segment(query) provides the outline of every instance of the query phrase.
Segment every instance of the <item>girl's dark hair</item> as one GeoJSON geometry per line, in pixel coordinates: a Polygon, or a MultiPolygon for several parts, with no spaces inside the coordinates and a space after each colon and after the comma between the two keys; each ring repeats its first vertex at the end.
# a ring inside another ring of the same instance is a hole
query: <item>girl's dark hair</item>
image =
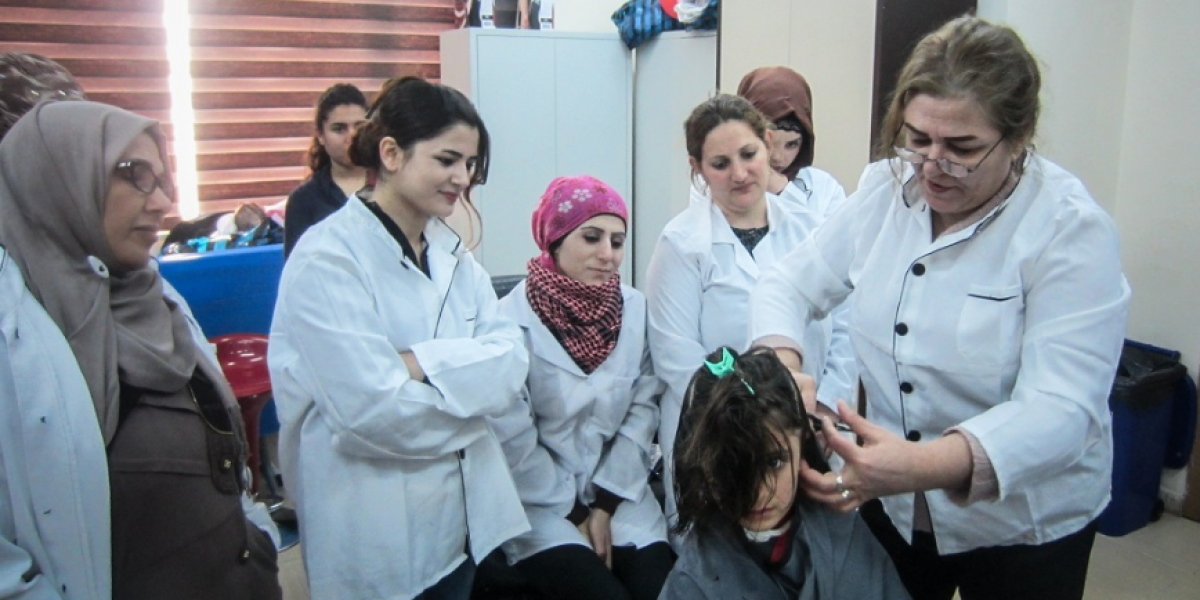
{"type": "Polygon", "coordinates": [[[379,148],[382,139],[392,137],[400,149],[408,153],[417,143],[437,137],[453,126],[463,124],[478,131],[479,141],[477,157],[468,186],[463,195],[473,227],[479,216],[470,198],[471,189],[486,182],[489,168],[490,138],[482,119],[470,101],[458,90],[442,84],[435,84],[414,76],[391,79],[386,82],[368,112],[368,120],[355,134],[349,150],[349,157],[353,163],[380,174],[381,160],[379,148]]]}
{"type": "MultiPolygon", "coordinates": [[[[798,389],[790,373],[770,349],[758,348],[741,355],[729,348],[719,348],[707,357],[707,361],[718,364],[727,350],[734,358],[734,372],[718,379],[706,365],[697,370],[688,386],[674,448],[674,483],[678,514],[675,531],[681,534],[692,530],[701,535],[715,530],[736,528],[742,518],[754,508],[763,485],[773,484],[772,459],[781,455],[788,456],[791,448],[779,444],[775,434],[799,432],[802,456],[791,460],[805,460],[817,471],[827,472],[829,468],[818,446],[798,389]]],[[[804,501],[798,494],[795,502],[804,501]]]]}
{"type": "Polygon", "coordinates": [[[330,166],[331,160],[323,145],[319,142],[318,135],[322,133],[331,112],[340,105],[357,105],[365,110],[369,107],[363,92],[353,85],[345,83],[338,83],[325,90],[316,104],[314,123],[315,131],[308,153],[308,164],[311,174],[330,166]]]}

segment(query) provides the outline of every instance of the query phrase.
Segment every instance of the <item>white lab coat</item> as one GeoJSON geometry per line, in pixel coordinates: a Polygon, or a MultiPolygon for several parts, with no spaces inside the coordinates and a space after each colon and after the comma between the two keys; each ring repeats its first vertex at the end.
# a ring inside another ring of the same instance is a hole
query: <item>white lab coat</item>
{"type": "Polygon", "coordinates": [[[641,547],[666,540],[666,523],[659,505],[648,485],[651,445],[659,421],[658,396],[663,386],[653,372],[646,342],[646,304],[641,292],[622,285],[624,305],[619,339],[610,356],[590,375],[582,371],[529,305],[524,280],[500,301],[501,313],[519,323],[531,358],[526,391],[530,411],[493,425],[502,439],[533,530],[504,545],[510,561],[515,562],[550,548],[572,543],[586,545],[586,541],[566,518],[576,501],[590,506],[598,486],[624,499],[611,519],[612,545],[641,547]]]}
{"type": "MultiPolygon", "coordinates": [[[[111,538],[109,477],[106,449],[88,388],[70,347],[62,333],[26,287],[18,267],[0,247],[0,436],[0,599],[72,599],[107,600],[111,595],[111,538]]],[[[194,339],[206,358],[216,359],[183,298],[164,280],[164,295],[176,301],[187,316],[194,339]]],[[[243,496],[243,506],[249,518],[278,544],[278,534],[264,507],[243,496]]]]}
{"type": "Polygon", "coordinates": [[[785,187],[778,196],[783,207],[806,225],[810,231],[814,230],[846,202],[846,194],[840,183],[828,172],[810,166],[800,170],[796,178],[785,187]]]}
{"type": "MultiPolygon", "coordinates": [[[[819,333],[814,327],[812,334],[825,338],[813,349],[826,348],[827,352],[812,365],[805,365],[804,371],[814,376],[818,385],[817,400],[834,410],[838,400],[854,401],[857,382],[857,368],[847,325],[848,311],[840,306],[821,322],[819,333]]],[[[845,203],[846,195],[840,183],[830,174],[814,167],[806,167],[777,195],[767,194],[789,217],[799,222],[801,228],[810,234],[845,203]]],[[[709,193],[692,186],[689,200],[691,205],[711,203],[709,193]]],[[[741,312],[748,312],[744,304],[741,312]]]]}
{"type": "MultiPolygon", "coordinates": [[[[648,304],[649,343],[655,372],[668,386],[660,401],[661,415],[658,440],[663,453],[667,517],[673,521],[675,506],[672,471],[673,447],[685,392],[689,381],[708,353],[723,345],[745,350],[750,344],[749,318],[751,293],[762,271],[779,261],[810,236],[810,229],[784,209],[778,197],[767,194],[769,231],[757,245],[752,256],[737,238],[718,206],[709,199],[694,202],[668,223],[660,237],[648,269],[646,292],[648,304]]],[[[818,377],[824,370],[832,326],[826,322],[815,321],[808,325],[804,342],[809,349],[804,366],[805,372],[818,377]]],[[[843,352],[852,355],[852,350],[845,348],[843,352]]]]}
{"type": "MultiPolygon", "coordinates": [[[[1035,154],[1011,196],[979,222],[933,241],[929,208],[915,188],[904,199],[889,162],[869,166],[855,195],[808,242],[762,278],[753,298],[753,336],[802,336],[808,315],[827,311],[850,294],[852,335],[866,392],[869,419],[896,434],[930,440],[957,424],[978,438],[993,465],[999,485],[999,500],[963,506],[952,503],[943,491],[925,492],[940,553],[951,554],[988,546],[1045,543],[1078,531],[1099,515],[1108,501],[1112,455],[1111,422],[1107,401],[1122,344],[1130,292],[1121,270],[1117,234],[1109,216],[1095,204],[1079,179],[1035,154]]],[[[889,516],[906,539],[911,535],[914,494],[883,498],[889,516]]]]}
{"type": "Polygon", "coordinates": [[[497,313],[497,301],[486,271],[463,249],[461,240],[441,220],[431,219],[425,230],[432,280],[407,258],[376,216],[354,195],[345,206],[305,233],[285,265],[272,326],[268,358],[281,421],[281,467],[297,507],[312,598],[412,598],[444,577],[468,558],[463,547],[469,538],[471,556],[479,561],[504,541],[529,529],[498,441],[483,417],[500,412],[517,399],[527,370],[527,357],[517,325],[497,313]],[[413,351],[430,383],[411,380],[399,352],[413,351]]]}

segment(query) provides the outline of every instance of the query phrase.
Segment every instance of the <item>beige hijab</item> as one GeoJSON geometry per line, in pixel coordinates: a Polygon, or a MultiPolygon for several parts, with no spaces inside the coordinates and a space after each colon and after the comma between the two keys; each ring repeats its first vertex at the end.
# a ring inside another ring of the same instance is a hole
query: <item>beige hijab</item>
{"type": "Polygon", "coordinates": [[[162,133],[156,122],[112,106],[84,101],[41,103],[19,120],[0,144],[0,242],[21,269],[27,286],[68,340],[89,388],[106,443],[111,441],[118,425],[120,384],[161,392],[175,392],[187,385],[197,365],[197,350],[186,321],[178,307],[164,299],[161,278],[153,265],[131,271],[119,269],[103,228],[104,204],[114,166],[139,134],[148,133],[157,143],[164,164],[169,165],[162,133]]]}

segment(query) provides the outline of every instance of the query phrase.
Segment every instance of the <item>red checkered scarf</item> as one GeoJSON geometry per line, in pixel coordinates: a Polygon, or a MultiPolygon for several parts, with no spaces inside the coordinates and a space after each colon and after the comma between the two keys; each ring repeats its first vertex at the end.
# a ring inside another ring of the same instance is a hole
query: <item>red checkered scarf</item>
{"type": "Polygon", "coordinates": [[[586,374],[590,374],[606,360],[616,345],[622,322],[623,304],[619,275],[614,275],[608,282],[598,285],[589,285],[546,268],[535,258],[528,262],[529,275],[526,281],[526,295],[533,310],[575,362],[586,374]]]}

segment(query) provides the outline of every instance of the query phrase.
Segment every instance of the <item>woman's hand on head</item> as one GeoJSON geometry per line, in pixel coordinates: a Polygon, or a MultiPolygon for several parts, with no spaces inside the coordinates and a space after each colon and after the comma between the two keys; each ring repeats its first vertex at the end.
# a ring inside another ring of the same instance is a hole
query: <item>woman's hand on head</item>
{"type": "Polygon", "coordinates": [[[814,378],[808,375],[798,371],[789,370],[799,390],[806,411],[812,414],[819,414],[818,409],[818,403],[816,397],[817,388],[814,378]]]}
{"type": "Polygon", "coordinates": [[[802,372],[803,362],[801,354],[797,349],[785,346],[772,347],[776,356],[787,369],[792,376],[799,390],[806,411],[812,414],[816,414],[817,407],[816,392],[816,384],[814,378],[802,372]]]}

